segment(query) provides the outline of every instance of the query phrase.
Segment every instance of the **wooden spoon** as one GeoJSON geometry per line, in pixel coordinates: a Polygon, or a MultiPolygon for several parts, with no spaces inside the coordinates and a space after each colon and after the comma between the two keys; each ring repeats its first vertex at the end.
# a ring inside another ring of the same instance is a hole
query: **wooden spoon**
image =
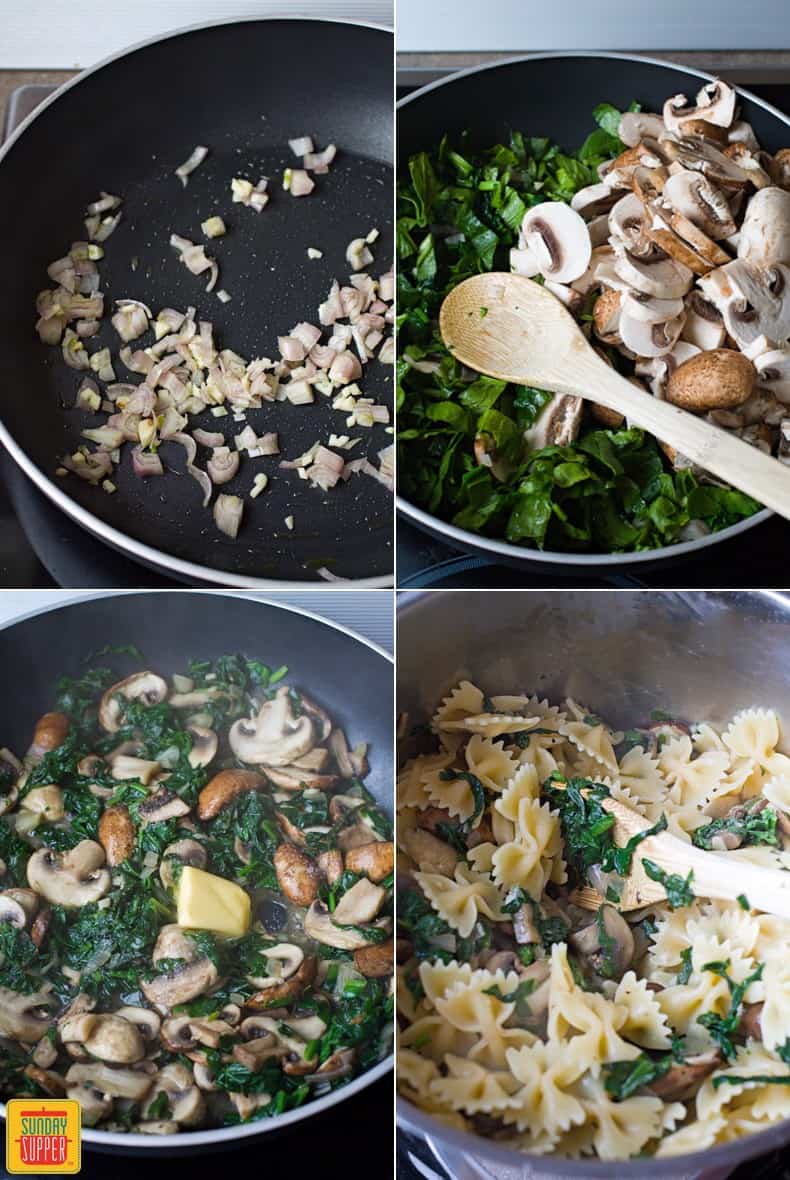
{"type": "Polygon", "coordinates": [[[461,282],[445,299],[440,311],[440,330],[448,350],[465,365],[486,375],[559,393],[584,397],[622,414],[700,466],[785,517],[790,519],[790,468],[729,433],[680,408],[640,391],[596,354],[565,307],[551,292],[524,276],[507,273],[484,273],[461,282]]]}
{"type": "MultiPolygon", "coordinates": [[[[693,869],[690,888],[694,896],[734,902],[744,896],[750,908],[790,919],[790,873],[761,866],[700,849],[665,831],[648,837],[637,844],[633,854],[630,871],[623,881],[622,893],[615,904],[620,911],[635,910],[667,898],[664,886],[647,876],[642,864],[643,857],[653,861],[666,871],[686,879],[693,869]]],[[[600,806],[614,816],[613,839],[618,846],[624,846],[631,837],[651,826],[645,817],[609,795],[599,800],[600,806]]],[[[592,887],[584,886],[574,891],[570,899],[582,908],[597,910],[606,899],[592,887]]],[[[555,782],[554,787],[561,787],[563,783],[555,782]]]]}

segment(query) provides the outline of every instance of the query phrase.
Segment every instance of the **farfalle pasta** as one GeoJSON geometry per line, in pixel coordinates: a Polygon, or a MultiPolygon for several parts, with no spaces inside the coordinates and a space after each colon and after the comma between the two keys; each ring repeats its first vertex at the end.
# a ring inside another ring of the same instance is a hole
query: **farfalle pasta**
{"type": "Polygon", "coordinates": [[[399,780],[398,922],[400,926],[398,1000],[401,1047],[398,1085],[406,1098],[445,1123],[499,1140],[527,1154],[618,1159],[640,1154],[668,1157],[710,1147],[761,1130],[790,1115],[790,921],[755,911],[745,896],[731,903],[694,895],[693,880],[667,885],[668,899],[637,911],[619,912],[622,868],[600,801],[610,794],[686,842],[731,858],[735,874],[741,860],[790,869],[790,756],[784,752],[782,718],[773,708],[746,708],[722,724],[706,718],[670,719],[668,714],[619,732],[576,700],[553,703],[517,690],[490,696],[470,681],[461,681],[441,702],[430,723],[433,746],[407,762],[399,780]],[[599,892],[598,909],[580,908],[580,886],[599,892]]]}

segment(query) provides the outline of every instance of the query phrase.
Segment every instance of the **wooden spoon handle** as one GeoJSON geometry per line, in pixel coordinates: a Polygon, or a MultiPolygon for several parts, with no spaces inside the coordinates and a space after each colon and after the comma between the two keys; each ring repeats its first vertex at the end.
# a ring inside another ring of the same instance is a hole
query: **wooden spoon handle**
{"type": "Polygon", "coordinates": [[[671,836],[648,837],[637,849],[633,860],[646,856],[668,872],[676,873],[684,878],[693,870],[690,886],[695,896],[720,900],[735,901],[744,896],[750,908],[790,919],[790,874],[694,847],[671,836]]]}
{"type": "Polygon", "coordinates": [[[677,407],[641,392],[593,353],[585,349],[572,359],[566,357],[562,374],[551,386],[556,392],[580,394],[625,415],[628,419],[656,436],[705,470],[746,492],[764,505],[790,519],[790,468],[731,434],[677,407]]]}

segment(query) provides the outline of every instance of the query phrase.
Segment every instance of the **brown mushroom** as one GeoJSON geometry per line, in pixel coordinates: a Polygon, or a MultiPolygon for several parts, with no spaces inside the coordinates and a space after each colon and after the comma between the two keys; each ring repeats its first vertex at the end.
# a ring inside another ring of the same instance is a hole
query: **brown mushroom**
{"type": "Polygon", "coordinates": [[[128,809],[125,805],[119,804],[105,809],[98,823],[98,838],[105,852],[107,863],[112,867],[119,865],[130,857],[135,847],[135,828],[128,809]]]}
{"type": "Polygon", "coordinates": [[[635,949],[634,937],[630,926],[623,916],[612,905],[602,905],[591,924],[570,935],[571,945],[583,956],[588,958],[596,974],[606,979],[620,979],[632,961],[635,949]]]}
{"type": "Polygon", "coordinates": [[[348,851],[345,858],[345,866],[348,871],[367,876],[372,881],[378,883],[394,871],[394,845],[387,841],[375,841],[368,844],[358,846],[348,851]]]}
{"type": "Polygon", "coordinates": [[[344,868],[343,856],[339,849],[331,849],[319,854],[316,860],[319,868],[325,877],[329,885],[333,885],[343,874],[344,868]]]}
{"type": "Polygon", "coordinates": [[[51,1070],[41,1068],[34,1064],[28,1064],[23,1071],[25,1076],[48,1095],[55,1097],[63,1097],[66,1092],[65,1082],[59,1074],[51,1070]]]}
{"type": "MultiPolygon", "coordinates": [[[[263,989],[255,993],[245,1001],[245,1007],[255,1011],[290,1005],[308,986],[314,982],[317,970],[317,960],[315,956],[306,956],[302,963],[293,975],[285,981],[263,989]]],[[[247,1022],[242,1023],[242,1031],[247,1022]]]]}
{"type": "Polygon", "coordinates": [[[669,402],[688,410],[699,413],[715,409],[729,409],[742,405],[751,396],[757,376],[755,366],[746,356],[732,349],[715,349],[699,353],[670,373],[666,390],[666,397],[669,402]]]}
{"type": "Polygon", "coordinates": [[[203,821],[214,819],[223,808],[227,806],[240,795],[251,790],[257,790],[265,786],[265,779],[257,772],[235,768],[231,768],[222,771],[213,777],[201,791],[198,798],[197,811],[198,818],[203,821]]]}
{"type": "Polygon", "coordinates": [[[435,872],[452,878],[458,858],[456,850],[430,833],[421,829],[407,829],[400,834],[400,843],[406,853],[419,867],[423,871],[435,872]]]}
{"type": "Polygon", "coordinates": [[[69,718],[63,712],[51,712],[43,715],[36,724],[31,744],[28,753],[32,758],[39,759],[48,753],[62,745],[68,735],[70,724],[69,718]]]}
{"type": "Polygon", "coordinates": [[[721,1065],[722,1056],[718,1048],[695,1056],[686,1058],[684,1062],[673,1064],[667,1073],[649,1085],[647,1089],[656,1096],[667,1102],[683,1100],[693,1097],[702,1082],[721,1065]]]}
{"type": "Polygon", "coordinates": [[[394,950],[393,939],[355,950],[353,956],[355,968],[363,975],[369,978],[377,978],[389,976],[393,971],[393,958],[394,950]]]}
{"type": "Polygon", "coordinates": [[[283,843],[278,846],[273,857],[273,861],[279,887],[286,897],[297,905],[307,907],[317,898],[321,881],[321,873],[315,861],[302,849],[290,843],[283,843]]]}

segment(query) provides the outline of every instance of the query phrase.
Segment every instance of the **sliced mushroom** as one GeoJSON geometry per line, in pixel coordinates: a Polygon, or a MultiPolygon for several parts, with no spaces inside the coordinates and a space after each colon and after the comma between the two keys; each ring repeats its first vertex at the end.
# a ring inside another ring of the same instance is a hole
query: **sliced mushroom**
{"type": "Polygon", "coordinates": [[[169,1018],[162,1023],[160,1035],[163,1042],[172,1052],[182,1052],[200,1045],[209,1048],[218,1048],[224,1038],[234,1036],[234,1028],[222,1019],[203,1020],[187,1016],[169,1018]]]}
{"type": "Polygon", "coordinates": [[[701,172],[711,183],[728,192],[737,192],[749,185],[750,175],[734,160],[723,151],[700,136],[691,135],[676,141],[669,140],[665,141],[665,147],[670,157],[685,169],[701,172]]]}
{"type": "Polygon", "coordinates": [[[340,925],[363,925],[373,921],[386,897],[386,890],[374,884],[366,878],[362,878],[343,894],[334,911],[332,917],[334,922],[340,925]]]}
{"type": "Polygon", "coordinates": [[[119,865],[129,858],[134,850],[136,835],[134,824],[128,809],[125,805],[120,804],[105,809],[98,823],[98,839],[104,849],[108,865],[112,867],[119,865]]]}
{"type": "Polygon", "coordinates": [[[84,1047],[91,1056],[112,1064],[132,1064],[142,1059],[145,1055],[145,1046],[143,1038],[136,1026],[117,1014],[92,1014],[87,1018],[92,1022],[89,1031],[83,1042],[84,1047]]]}
{"type": "Polygon", "coordinates": [[[361,974],[369,978],[380,978],[390,976],[394,969],[394,948],[393,939],[388,941],[361,948],[354,951],[354,965],[361,974]]]}
{"type": "Polygon", "coordinates": [[[306,907],[312,903],[318,895],[321,882],[321,873],[315,861],[301,848],[288,842],[278,845],[273,858],[273,862],[279,887],[286,897],[297,905],[306,907]]]}
{"type": "Polygon", "coordinates": [[[536,259],[544,277],[560,283],[568,283],[582,275],[590,262],[592,248],[589,233],[582,217],[570,206],[560,202],[548,201],[529,208],[522,221],[521,232],[525,246],[536,259]]]}
{"type": "Polygon", "coordinates": [[[752,185],[759,190],[772,185],[772,180],[769,169],[774,165],[771,157],[765,153],[752,151],[746,144],[739,142],[733,142],[723,149],[723,154],[738,165],[747,176],[752,185]]]}
{"type": "Polygon", "coordinates": [[[126,1006],[118,1009],[115,1014],[134,1026],[146,1041],[155,1041],[160,1032],[161,1022],[159,1015],[150,1009],[140,1007],[126,1006]]]}
{"type": "Polygon", "coordinates": [[[251,765],[287,766],[296,758],[306,754],[316,743],[315,725],[310,715],[305,711],[298,717],[294,714],[290,688],[283,686],[277,692],[274,698],[265,701],[255,719],[241,719],[235,722],[230,730],[229,741],[232,751],[240,761],[251,765]]]}
{"type": "Polygon", "coordinates": [[[34,1064],[28,1064],[23,1071],[24,1075],[48,1095],[53,1096],[64,1096],[66,1091],[64,1080],[58,1073],[40,1067],[34,1064]]]}
{"type": "Polygon", "coordinates": [[[621,246],[616,246],[614,269],[618,276],[627,284],[648,295],[663,299],[677,298],[686,294],[693,283],[693,273],[686,265],[667,257],[661,250],[656,258],[638,257],[621,246]]]}
{"type": "Polygon", "coordinates": [[[619,199],[618,192],[601,181],[578,190],[571,199],[571,208],[580,214],[588,224],[600,216],[608,213],[619,199]]]}
{"type": "Polygon", "coordinates": [[[218,747],[218,736],[212,729],[197,725],[191,725],[186,728],[192,738],[192,747],[188,755],[188,761],[192,767],[206,767],[215,759],[218,747]]]}
{"type": "Polygon", "coordinates": [[[618,130],[619,139],[627,146],[632,148],[645,138],[649,138],[658,140],[664,132],[665,126],[663,118],[657,114],[642,111],[638,112],[625,112],[621,117],[618,130]]]}
{"type": "Polygon", "coordinates": [[[183,799],[173,792],[168,791],[166,787],[161,787],[157,792],[144,802],[139,805],[137,814],[143,826],[173,818],[181,817],[189,813],[190,807],[183,799]]]}
{"type": "Polygon", "coordinates": [[[754,359],[754,364],[757,371],[757,383],[759,387],[770,390],[778,399],[786,404],[790,401],[790,348],[786,347],[781,349],[773,349],[760,355],[754,359]]]}
{"type": "Polygon", "coordinates": [[[524,441],[529,450],[537,450],[549,445],[566,446],[575,441],[580,429],[583,411],[583,399],[570,394],[554,394],[539,415],[536,422],[524,434],[524,441]]]}
{"type": "MultiPolygon", "coordinates": [[[[255,1011],[289,1006],[309,986],[314,982],[317,971],[317,959],[313,956],[306,956],[295,972],[288,979],[264,987],[245,1001],[245,1007],[255,1011]]],[[[249,1020],[244,1020],[240,1026],[243,1035],[248,1035],[249,1020]]]]}
{"type": "Polygon", "coordinates": [[[289,791],[316,790],[329,790],[337,784],[337,776],[317,774],[290,766],[284,767],[275,767],[264,764],[262,768],[267,778],[275,785],[289,791]]]}
{"type": "Polygon", "coordinates": [[[60,787],[54,784],[50,784],[30,789],[22,800],[21,807],[30,812],[41,817],[45,822],[56,823],[63,818],[65,813],[63,795],[60,787]]]}
{"type": "Polygon", "coordinates": [[[307,936],[323,944],[347,950],[354,950],[379,942],[378,934],[381,929],[387,928],[391,925],[388,919],[382,920],[372,927],[370,936],[363,932],[349,927],[344,929],[336,925],[328,909],[320,900],[315,900],[307,911],[304,921],[304,929],[307,936]]]}
{"type": "Polygon", "coordinates": [[[348,871],[366,876],[372,881],[378,883],[392,873],[394,868],[394,847],[392,843],[387,841],[375,841],[366,845],[362,845],[348,851],[345,860],[345,866],[348,871]]]}
{"type": "Polygon", "coordinates": [[[681,336],[683,340],[690,342],[703,351],[718,349],[724,344],[726,332],[720,312],[697,290],[692,290],[686,298],[686,318],[681,336]]]}
{"type": "Polygon", "coordinates": [[[632,931],[627,921],[615,908],[604,904],[593,922],[570,936],[570,942],[579,953],[589,959],[596,973],[605,979],[620,979],[633,960],[635,945],[632,931]]]}
{"type": "Polygon", "coordinates": [[[28,916],[25,910],[17,899],[5,892],[0,894],[0,925],[9,924],[20,930],[25,929],[28,920],[28,916]]]}
{"type": "Polygon", "coordinates": [[[685,95],[675,95],[665,102],[663,110],[663,121],[668,130],[682,135],[688,123],[698,120],[702,120],[717,127],[728,128],[734,120],[736,97],[734,89],[718,79],[705,84],[696,94],[696,106],[690,107],[685,95]]]}
{"type": "Polygon", "coordinates": [[[40,1040],[46,1033],[50,1025],[47,1009],[53,1007],[56,1002],[48,987],[26,994],[19,994],[7,988],[0,987],[0,1033],[19,1041],[32,1044],[40,1040]]]}
{"type": "Polygon", "coordinates": [[[233,1046],[232,1053],[233,1058],[246,1068],[255,1073],[265,1062],[273,1057],[282,1057],[286,1051],[275,1034],[269,1031],[264,1031],[262,1035],[242,1043],[238,1043],[233,1046]]]}
{"type": "Polygon", "coordinates": [[[152,956],[153,965],[163,959],[178,959],[183,961],[183,965],[149,979],[143,979],[140,986],[149,1002],[161,1008],[170,1009],[176,1004],[188,1002],[207,991],[218,981],[218,971],[213,962],[206,957],[198,957],[196,944],[186,936],[182,928],[173,923],[161,928],[152,956]]]}
{"type": "Polygon", "coordinates": [[[129,701],[138,700],[149,706],[161,703],[168,698],[168,689],[166,681],[161,677],[150,671],[144,671],[128,677],[109,688],[102,697],[99,709],[99,723],[108,732],[117,732],[121,725],[122,708],[116,698],[120,695],[129,701]]]}
{"type": "MultiPolygon", "coordinates": [[[[781,343],[790,338],[790,269],[782,264],[764,268],[757,267],[741,259],[737,259],[715,270],[700,280],[700,288],[704,296],[712,302],[722,314],[727,330],[741,350],[760,345],[762,336],[766,341],[781,343]]],[[[767,344],[760,351],[765,351],[772,346],[767,344]]]]}
{"type": "Polygon", "coordinates": [[[642,319],[623,314],[620,318],[620,334],[623,345],[636,355],[647,357],[661,356],[671,351],[680,336],[685,320],[685,312],[674,319],[664,323],[649,323],[642,319]]]}
{"type": "Polygon", "coordinates": [[[762,189],[753,195],[748,204],[741,227],[738,249],[738,257],[761,267],[782,263],[790,263],[790,193],[780,188],[771,186],[762,189]]]}
{"type": "Polygon", "coordinates": [[[213,819],[224,808],[240,795],[251,790],[257,790],[265,786],[265,779],[256,772],[234,768],[221,771],[215,775],[202,790],[198,798],[197,813],[199,819],[204,821],[213,819]]]}
{"type": "Polygon", "coordinates": [[[31,745],[28,751],[29,758],[37,760],[62,745],[68,735],[70,727],[70,720],[63,712],[51,712],[43,715],[38,721],[35,727],[31,745]]]}
{"type": "Polygon", "coordinates": [[[71,1083],[66,1082],[66,1093],[68,1098],[79,1102],[80,1108],[81,1123],[86,1126],[92,1127],[103,1121],[111,1114],[113,1107],[113,1099],[90,1081],[78,1082],[72,1079],[71,1083]]]}
{"type": "Polygon", "coordinates": [[[335,1080],[349,1075],[352,1071],[355,1054],[353,1049],[337,1049],[317,1070],[307,1077],[308,1084],[320,1084],[335,1080]]]}
{"type": "Polygon", "coordinates": [[[416,863],[420,870],[436,873],[452,877],[458,860],[458,854],[453,847],[430,833],[421,829],[407,829],[400,834],[399,841],[406,854],[416,863]]]}
{"type": "Polygon", "coordinates": [[[729,204],[723,193],[699,173],[682,169],[669,177],[664,187],[662,197],[673,209],[698,227],[714,240],[729,238],[737,229],[729,204]]]}
{"type": "Polygon", "coordinates": [[[609,214],[609,230],[620,241],[627,245],[632,245],[640,240],[645,224],[646,218],[646,211],[643,203],[635,193],[629,192],[618,200],[609,214]]]}
{"type": "Polygon", "coordinates": [[[85,839],[69,851],[60,853],[47,848],[41,848],[30,857],[27,867],[27,878],[31,887],[53,904],[69,908],[77,908],[90,902],[97,901],[107,893],[111,886],[111,874],[105,866],[105,852],[99,843],[85,839]]]}
{"type": "Polygon", "coordinates": [[[204,1119],[206,1114],[206,1104],[201,1090],[197,1087],[191,1070],[181,1064],[173,1063],[159,1070],[151,1087],[152,1095],[163,1091],[167,1096],[169,1102],[171,1119],[180,1125],[191,1126],[199,1125],[204,1119]]]}
{"type": "Polygon", "coordinates": [[[602,342],[608,344],[621,344],[620,327],[623,295],[619,291],[612,289],[607,289],[596,299],[592,313],[595,333],[602,342]]]}
{"type": "Polygon", "coordinates": [[[685,1059],[683,1063],[674,1064],[666,1074],[646,1087],[649,1091],[664,1101],[680,1101],[693,1097],[702,1082],[722,1064],[722,1054],[717,1048],[685,1059]]]}
{"type": "Polygon", "coordinates": [[[102,1062],[93,1062],[88,1064],[76,1064],[71,1066],[65,1076],[69,1097],[73,1087],[88,1085],[106,1096],[124,1098],[137,1102],[143,1099],[151,1088],[151,1078],[144,1072],[127,1068],[114,1068],[102,1062]]]}
{"type": "Polygon", "coordinates": [[[204,846],[194,839],[186,838],[168,845],[164,850],[160,864],[159,873],[162,883],[168,888],[175,888],[176,882],[173,870],[175,865],[189,865],[201,869],[205,869],[208,862],[208,857],[204,846]]]}
{"type": "Polygon", "coordinates": [[[331,887],[342,875],[344,868],[343,856],[339,849],[331,849],[317,855],[316,862],[320,870],[331,887]]]}

